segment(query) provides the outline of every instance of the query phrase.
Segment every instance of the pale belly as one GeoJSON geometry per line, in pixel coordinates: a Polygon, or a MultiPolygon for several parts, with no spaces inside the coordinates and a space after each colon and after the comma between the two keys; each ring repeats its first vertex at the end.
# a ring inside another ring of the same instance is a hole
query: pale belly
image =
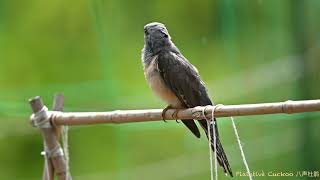
{"type": "Polygon", "coordinates": [[[161,77],[156,65],[155,60],[152,60],[148,67],[144,67],[144,73],[149,85],[155,94],[159,97],[169,105],[175,108],[183,107],[176,95],[167,87],[165,83],[161,77]]]}

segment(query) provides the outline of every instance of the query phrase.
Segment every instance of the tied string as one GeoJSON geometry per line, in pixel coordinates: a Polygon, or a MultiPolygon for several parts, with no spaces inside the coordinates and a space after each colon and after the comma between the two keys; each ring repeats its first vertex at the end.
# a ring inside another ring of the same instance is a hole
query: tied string
{"type": "MultiPolygon", "coordinates": [[[[210,128],[214,129],[213,130],[213,136],[214,156],[214,163],[215,179],[218,180],[217,165],[217,161],[216,142],[216,133],[215,126],[216,121],[214,121],[215,116],[214,115],[215,111],[218,106],[221,106],[221,104],[217,104],[219,105],[214,106],[212,110],[211,119],[209,119],[206,117],[205,112],[206,108],[210,107],[211,106],[206,106],[202,111],[203,117],[205,117],[207,124],[208,130],[207,128],[208,133],[210,157],[210,174],[211,180],[214,180],[213,171],[213,159],[211,141],[211,133],[210,128]]],[[[232,124],[234,131],[238,144],[240,150],[241,156],[250,180],[253,180],[252,175],[250,172],[249,166],[246,159],[240,139],[234,120],[234,119],[231,115],[230,119],[231,117],[232,124]]]]}
{"type": "Polygon", "coordinates": [[[250,180],[254,179],[252,177],[252,173],[251,175],[250,170],[247,162],[246,159],[243,149],[243,147],[242,147],[239,135],[234,121],[234,119],[232,116],[230,117],[231,119],[234,131],[239,147],[242,159],[242,160],[244,164],[250,180]]]}
{"type": "Polygon", "coordinates": [[[34,127],[43,128],[50,128],[52,127],[50,123],[51,112],[50,112],[46,106],[43,106],[42,109],[37,112],[32,114],[30,120],[31,118],[31,123],[34,127]]]}
{"type": "Polygon", "coordinates": [[[206,106],[204,109],[203,107],[202,113],[205,118],[207,122],[208,141],[209,149],[210,169],[210,174],[211,180],[214,180],[214,175],[212,174],[215,174],[215,179],[218,180],[217,164],[217,160],[216,143],[217,140],[216,139],[215,124],[216,126],[214,119],[214,114],[215,110],[218,106],[219,105],[215,106],[214,105],[212,112],[211,117],[212,115],[211,119],[208,119],[205,114],[205,111],[207,107],[209,107],[211,106],[206,106]],[[214,163],[213,162],[212,147],[211,142],[213,136],[214,155],[214,163]],[[211,132],[210,128],[212,128],[213,132],[213,134],[211,137],[211,132]],[[215,173],[212,172],[214,171],[215,173]],[[213,167],[214,164],[214,168],[213,167]]]}
{"type": "Polygon", "coordinates": [[[46,158],[50,158],[59,156],[63,156],[64,154],[64,153],[61,147],[59,146],[61,145],[59,145],[55,146],[52,150],[49,150],[45,145],[45,151],[42,151],[41,154],[42,155],[46,157],[46,158]]]}

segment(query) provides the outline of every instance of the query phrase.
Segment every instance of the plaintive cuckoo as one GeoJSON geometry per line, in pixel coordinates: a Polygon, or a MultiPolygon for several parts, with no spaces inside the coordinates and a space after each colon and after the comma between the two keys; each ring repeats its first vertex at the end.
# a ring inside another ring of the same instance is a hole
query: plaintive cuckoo
{"type": "MultiPolygon", "coordinates": [[[[189,108],[199,106],[213,105],[213,103],[208,95],[207,90],[204,83],[201,79],[197,69],[185,58],[174,44],[164,24],[155,22],[144,25],[144,46],[142,50],[142,59],[145,77],[149,85],[156,95],[168,104],[168,108],[165,108],[164,113],[169,108],[181,109],[182,108],[189,108]]],[[[229,173],[233,177],[232,172],[227,158],[219,138],[219,135],[216,123],[216,119],[214,119],[215,123],[217,160],[219,164],[224,170],[225,173],[229,173]]],[[[200,138],[200,133],[198,128],[194,121],[195,120],[182,120],[183,124],[187,126],[196,137],[200,138]]],[[[208,137],[207,126],[207,121],[204,119],[198,121],[208,137]]],[[[213,133],[213,127],[211,127],[211,136],[213,133]]],[[[213,142],[211,142],[211,146],[214,147],[213,142]]]]}

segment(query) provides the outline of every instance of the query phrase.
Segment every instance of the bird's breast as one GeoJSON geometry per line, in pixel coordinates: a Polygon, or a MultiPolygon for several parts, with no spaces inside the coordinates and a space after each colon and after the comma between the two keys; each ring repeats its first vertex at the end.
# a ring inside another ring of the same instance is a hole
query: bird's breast
{"type": "Polygon", "coordinates": [[[176,108],[182,107],[182,106],[179,100],[176,95],[172,92],[168,86],[167,86],[162,78],[158,69],[157,58],[157,56],[156,56],[154,57],[153,57],[149,64],[145,64],[144,67],[144,71],[145,77],[149,85],[155,94],[159,97],[169,105],[176,108]]]}

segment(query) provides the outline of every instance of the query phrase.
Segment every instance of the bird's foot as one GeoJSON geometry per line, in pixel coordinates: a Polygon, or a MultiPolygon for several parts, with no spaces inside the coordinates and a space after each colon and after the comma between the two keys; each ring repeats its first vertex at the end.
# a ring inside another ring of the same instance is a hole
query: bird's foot
{"type": "Polygon", "coordinates": [[[171,106],[167,106],[167,107],[163,109],[162,114],[162,119],[164,122],[168,122],[165,120],[165,114],[168,109],[172,109],[172,107],[171,106]]]}
{"type": "Polygon", "coordinates": [[[175,111],[172,115],[172,117],[176,120],[177,124],[178,122],[179,124],[177,115],[179,111],[179,110],[175,110],[175,111]]]}
{"type": "MultiPolygon", "coordinates": [[[[165,112],[166,114],[167,110],[172,109],[174,108],[171,106],[167,106],[164,110],[163,108],[162,114],[162,118],[164,122],[168,122],[165,120],[165,112]]],[[[173,112],[172,117],[172,118],[176,120],[177,123],[179,123],[178,120],[177,113],[178,115],[179,109],[177,109],[173,112]]]]}

